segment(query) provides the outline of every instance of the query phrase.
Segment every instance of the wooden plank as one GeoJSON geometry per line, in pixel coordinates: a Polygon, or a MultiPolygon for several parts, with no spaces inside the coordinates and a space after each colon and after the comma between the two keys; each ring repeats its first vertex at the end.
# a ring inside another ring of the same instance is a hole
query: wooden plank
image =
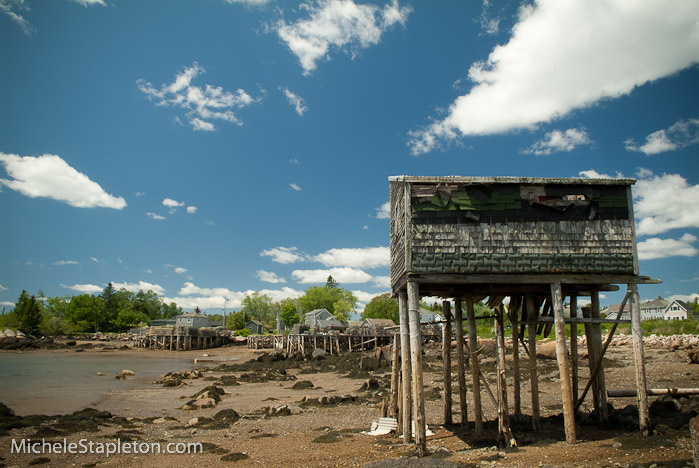
{"type": "Polygon", "coordinates": [[[562,284],[596,285],[613,284],[661,284],[661,280],[651,278],[647,276],[606,274],[487,274],[409,274],[409,280],[422,284],[427,283],[441,284],[445,283],[464,284],[551,284],[556,281],[562,284]]]}
{"type": "MultiPolygon", "coordinates": [[[[651,396],[669,395],[678,396],[696,395],[699,394],[699,388],[663,388],[658,389],[646,389],[646,395],[651,396]]],[[[621,390],[608,390],[607,393],[608,397],[614,398],[619,397],[635,397],[639,393],[634,389],[623,389],[621,390]]]]}
{"type": "Polygon", "coordinates": [[[569,372],[568,351],[567,353],[565,334],[565,324],[563,320],[563,300],[560,283],[552,283],[551,288],[551,304],[554,312],[555,322],[556,355],[559,369],[561,389],[563,403],[564,425],[567,443],[572,444],[576,443],[575,418],[575,413],[571,382],[569,372]]]}

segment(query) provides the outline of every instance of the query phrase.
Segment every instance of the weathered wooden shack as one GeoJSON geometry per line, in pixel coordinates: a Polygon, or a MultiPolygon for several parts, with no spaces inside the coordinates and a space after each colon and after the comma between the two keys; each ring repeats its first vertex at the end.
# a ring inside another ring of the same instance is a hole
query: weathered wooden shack
{"type": "MultiPolygon", "coordinates": [[[[446,300],[443,309],[445,336],[451,336],[452,316],[457,327],[462,327],[462,305],[468,319],[473,415],[476,436],[483,432],[474,303],[486,297],[495,314],[499,369],[498,394],[500,436],[505,444],[514,444],[508,421],[507,389],[505,385],[503,314],[507,313],[513,325],[513,340],[528,344],[533,430],[540,428],[536,360],[536,333],[555,330],[566,436],[569,442],[575,442],[575,414],[578,404],[577,366],[570,365],[565,338],[565,325],[571,324],[571,359],[577,360],[576,323],[585,323],[592,376],[587,386],[593,390],[594,408],[601,420],[607,418],[602,357],[608,343],[602,344],[600,329],[599,292],[619,290],[619,284],[627,285],[626,301],[630,301],[641,430],[648,434],[649,422],[640,321],[638,283],[659,282],[639,275],[631,189],[634,179],[569,179],[502,177],[430,177],[396,176],[389,178],[391,214],[390,225],[391,281],[393,293],[399,297],[401,336],[402,394],[400,415],[404,439],[411,440],[411,406],[415,419],[415,440],[420,454],[426,452],[419,313],[419,297],[435,296],[453,300],[455,311],[446,300]],[[571,309],[576,312],[578,296],[589,296],[591,301],[583,316],[563,317],[563,298],[570,297],[571,309]]],[[[458,376],[462,427],[467,430],[466,379],[463,356],[464,338],[460,330],[456,333],[458,376]]],[[[444,340],[445,423],[451,423],[450,340],[444,340]]],[[[513,347],[515,415],[520,413],[518,345],[513,347]]]]}

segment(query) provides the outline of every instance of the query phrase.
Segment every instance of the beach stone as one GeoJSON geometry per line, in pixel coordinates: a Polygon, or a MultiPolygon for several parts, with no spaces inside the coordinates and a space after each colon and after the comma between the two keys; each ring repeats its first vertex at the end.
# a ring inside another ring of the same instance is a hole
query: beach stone
{"type": "Polygon", "coordinates": [[[191,406],[195,409],[201,409],[210,408],[216,406],[216,401],[212,398],[205,398],[201,399],[198,399],[191,403],[191,406]]]}
{"type": "Polygon", "coordinates": [[[165,418],[161,417],[154,420],[153,421],[154,424],[163,424],[167,422],[167,420],[165,418]]]}
{"type": "Polygon", "coordinates": [[[131,371],[132,370],[124,369],[126,370],[122,370],[121,373],[122,374],[125,376],[135,376],[135,372],[131,371]]]}
{"type": "Polygon", "coordinates": [[[102,372],[97,372],[96,375],[99,376],[105,376],[108,375],[102,372]]]}
{"type": "Polygon", "coordinates": [[[312,352],[311,357],[312,359],[317,360],[322,360],[326,358],[326,352],[324,349],[318,348],[312,352]]]}
{"type": "Polygon", "coordinates": [[[690,350],[688,354],[689,361],[690,363],[699,364],[699,348],[695,348],[695,349],[690,350]]]}
{"type": "Polygon", "coordinates": [[[16,336],[16,334],[14,330],[9,329],[5,329],[4,333],[6,337],[7,337],[11,338],[16,336]]]}
{"type": "Polygon", "coordinates": [[[193,418],[192,418],[188,421],[187,426],[194,426],[198,424],[199,422],[199,418],[197,417],[193,418]]]}
{"type": "Polygon", "coordinates": [[[542,359],[556,359],[556,342],[554,341],[547,342],[537,343],[536,350],[537,358],[542,359]]]}

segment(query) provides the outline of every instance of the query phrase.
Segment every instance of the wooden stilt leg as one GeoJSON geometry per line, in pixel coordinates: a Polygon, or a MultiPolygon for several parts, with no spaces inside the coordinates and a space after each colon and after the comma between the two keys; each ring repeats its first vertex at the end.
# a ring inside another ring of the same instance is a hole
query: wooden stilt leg
{"type": "Polygon", "coordinates": [[[407,287],[408,291],[408,302],[410,341],[410,349],[412,369],[412,383],[414,415],[415,437],[415,442],[417,449],[418,456],[422,457],[427,455],[426,440],[424,393],[422,364],[422,341],[420,323],[419,290],[418,284],[413,281],[408,281],[407,287]]]}
{"type": "MultiPolygon", "coordinates": [[[[599,401],[599,422],[605,424],[609,422],[604,368],[603,361],[600,364],[600,368],[595,380],[598,389],[599,401]]],[[[602,347],[601,324],[597,323],[591,324],[593,332],[594,344],[596,351],[596,356],[602,359],[602,347]]],[[[600,319],[600,310],[599,295],[598,291],[592,291],[590,310],[592,319],[600,319]]]]}
{"type": "Polygon", "coordinates": [[[651,434],[649,411],[647,393],[647,388],[644,357],[640,304],[637,284],[629,284],[628,289],[630,293],[631,317],[632,322],[631,326],[637,386],[637,397],[639,413],[639,424],[641,432],[647,436],[651,434]]]}
{"type": "Polygon", "coordinates": [[[497,373],[498,377],[497,381],[498,397],[498,423],[499,433],[498,437],[504,447],[516,447],[516,441],[512,434],[509,423],[509,413],[507,395],[506,372],[506,352],[504,338],[503,307],[501,303],[495,309],[496,348],[497,350],[497,373]]]}
{"type": "Polygon", "coordinates": [[[460,416],[461,414],[460,426],[462,430],[467,430],[467,394],[465,374],[464,351],[463,317],[461,297],[456,297],[454,311],[455,330],[457,345],[457,350],[456,355],[458,371],[460,416]]]}
{"type": "Polygon", "coordinates": [[[399,304],[399,316],[401,341],[402,399],[401,407],[403,440],[406,444],[412,441],[412,431],[411,427],[412,419],[412,399],[411,384],[412,380],[410,350],[409,319],[407,295],[405,291],[398,292],[399,304]]]}
{"type": "MultiPolygon", "coordinates": [[[[571,323],[570,328],[571,365],[572,375],[572,381],[573,399],[576,403],[578,401],[579,393],[578,389],[579,385],[578,368],[578,354],[577,331],[577,323],[571,323]]],[[[577,296],[573,295],[570,298],[570,314],[571,318],[577,317],[577,296]]]]}
{"type": "Polygon", "coordinates": [[[470,350],[469,362],[471,367],[472,389],[474,407],[473,412],[475,424],[475,437],[481,437],[483,433],[483,419],[482,412],[481,391],[479,375],[480,375],[477,336],[473,295],[466,295],[466,308],[468,324],[469,340],[469,352],[470,350]]]}
{"type": "Polygon", "coordinates": [[[514,411],[514,416],[517,421],[521,421],[521,377],[519,365],[519,331],[518,327],[519,323],[518,316],[521,303],[521,297],[515,296],[516,297],[511,297],[508,309],[508,316],[511,323],[513,350],[513,377],[514,411]]]}
{"type": "Polygon", "coordinates": [[[444,320],[442,329],[443,333],[443,343],[442,348],[443,370],[444,402],[444,424],[449,425],[453,424],[452,409],[452,397],[451,374],[451,343],[452,335],[450,301],[443,301],[442,307],[444,320]]]}
{"type": "Polygon", "coordinates": [[[391,387],[391,394],[390,417],[398,419],[398,400],[400,380],[400,357],[399,359],[400,338],[398,335],[394,335],[393,339],[392,354],[392,364],[391,387]]]}
{"type": "Polygon", "coordinates": [[[570,380],[568,355],[565,337],[565,323],[563,313],[563,300],[560,283],[551,283],[551,292],[552,306],[554,313],[554,319],[556,343],[556,353],[559,370],[562,398],[563,402],[564,424],[566,437],[566,441],[570,444],[574,444],[576,440],[575,423],[575,409],[572,391],[571,378],[570,380]]]}
{"type": "Polygon", "coordinates": [[[529,294],[526,296],[527,318],[528,344],[529,348],[529,362],[530,384],[532,404],[532,429],[535,431],[540,431],[540,411],[538,389],[538,381],[536,355],[536,331],[538,316],[538,308],[536,305],[536,298],[529,294]]]}

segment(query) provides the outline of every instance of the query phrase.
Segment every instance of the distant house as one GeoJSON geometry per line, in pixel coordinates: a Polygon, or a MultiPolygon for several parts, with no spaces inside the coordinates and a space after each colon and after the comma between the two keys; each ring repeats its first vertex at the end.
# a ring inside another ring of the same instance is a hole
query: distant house
{"type": "Polygon", "coordinates": [[[176,326],[176,319],[155,319],[151,321],[151,326],[156,327],[176,326]]]}
{"type": "Polygon", "coordinates": [[[646,303],[641,304],[641,319],[645,320],[664,319],[665,310],[670,303],[666,300],[659,296],[657,299],[645,302],[646,303]]]}
{"type": "Polygon", "coordinates": [[[332,328],[338,329],[339,328],[344,328],[344,324],[333,317],[330,318],[318,320],[314,328],[316,327],[322,330],[326,330],[332,328]]]}
{"type": "Polygon", "coordinates": [[[257,320],[252,320],[248,321],[245,327],[246,329],[250,330],[251,333],[256,334],[263,334],[265,331],[265,327],[263,323],[257,320]]]}
{"type": "Polygon", "coordinates": [[[390,319],[382,319],[368,318],[363,321],[361,326],[366,328],[375,327],[391,327],[397,325],[390,319]]]}
{"type": "Polygon", "coordinates": [[[362,324],[361,329],[363,334],[376,335],[383,335],[387,333],[386,329],[390,327],[395,327],[393,320],[387,319],[382,319],[366,318],[362,324]]]}
{"type": "MultiPolygon", "coordinates": [[[[612,320],[616,320],[619,313],[620,307],[621,309],[621,304],[615,304],[608,307],[606,318],[612,320]]],[[[630,320],[630,304],[627,302],[624,307],[624,309],[621,315],[621,320],[630,320]]]]}
{"type": "Polygon", "coordinates": [[[312,311],[305,314],[305,318],[304,323],[311,328],[313,328],[317,325],[320,325],[318,321],[325,320],[334,319],[333,315],[326,309],[316,309],[312,311]]]}
{"type": "Polygon", "coordinates": [[[424,308],[420,308],[420,321],[421,325],[433,323],[441,320],[441,316],[434,312],[424,308]]]}
{"type": "Polygon", "coordinates": [[[187,327],[197,329],[203,327],[210,327],[210,321],[208,316],[202,314],[190,313],[185,314],[179,315],[176,318],[176,327],[187,327]]]}
{"type": "Polygon", "coordinates": [[[685,320],[688,318],[689,306],[685,302],[678,300],[674,300],[668,304],[664,311],[664,320],[685,320]]]}

